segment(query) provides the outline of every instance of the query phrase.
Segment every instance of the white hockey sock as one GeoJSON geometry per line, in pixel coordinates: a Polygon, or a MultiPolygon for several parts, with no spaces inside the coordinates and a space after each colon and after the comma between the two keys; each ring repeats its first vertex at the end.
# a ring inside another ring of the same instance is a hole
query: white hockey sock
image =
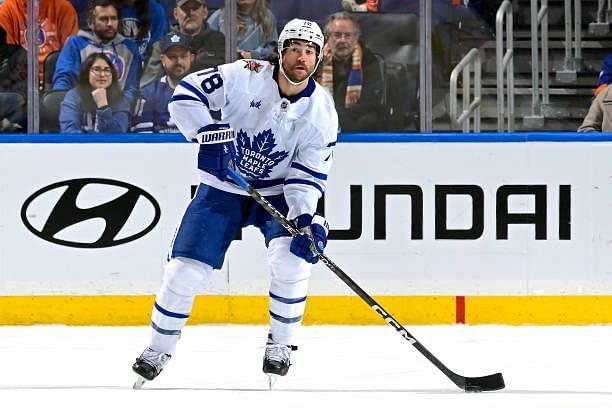
{"type": "Polygon", "coordinates": [[[308,284],[307,280],[291,283],[286,283],[273,279],[270,290],[270,331],[274,340],[279,343],[289,345],[294,345],[297,338],[305,308],[306,302],[306,296],[308,284]]]}
{"type": "Polygon", "coordinates": [[[163,284],[157,296],[153,309],[151,321],[151,333],[150,348],[164,353],[173,354],[182,330],[186,323],[190,314],[195,296],[183,296],[175,293],[163,284]]]}
{"type": "Polygon", "coordinates": [[[186,258],[178,257],[170,260],[164,267],[165,272],[162,286],[157,296],[152,315],[151,324],[152,330],[150,346],[154,350],[170,354],[174,352],[177,342],[180,337],[181,331],[187,322],[196,293],[201,293],[212,272],[212,267],[201,262],[186,258]]]}
{"type": "Polygon", "coordinates": [[[296,345],[297,338],[305,308],[309,277],[312,265],[290,253],[291,237],[279,237],[270,242],[268,248],[268,259],[271,270],[270,303],[270,330],[273,340],[279,343],[287,345],[296,345]]]}

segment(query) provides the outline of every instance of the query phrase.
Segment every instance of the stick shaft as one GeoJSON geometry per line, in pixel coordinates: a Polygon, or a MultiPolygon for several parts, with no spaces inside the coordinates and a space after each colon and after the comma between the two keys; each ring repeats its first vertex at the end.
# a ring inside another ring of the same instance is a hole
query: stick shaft
{"type": "MultiPolygon", "coordinates": [[[[411,334],[377,302],[367,293],[351,278],[329,258],[325,254],[317,253],[318,258],[335,274],[390,325],[398,332],[422,354],[458,386],[462,388],[464,387],[457,383],[457,377],[461,377],[449,369],[411,334]]],[[[229,178],[242,188],[257,202],[293,236],[299,233],[292,223],[270,203],[247,183],[242,176],[230,168],[229,178]]]]}

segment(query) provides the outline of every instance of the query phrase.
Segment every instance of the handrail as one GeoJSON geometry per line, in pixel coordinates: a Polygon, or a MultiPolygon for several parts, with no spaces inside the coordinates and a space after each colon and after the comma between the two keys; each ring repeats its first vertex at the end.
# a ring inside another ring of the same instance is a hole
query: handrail
{"type": "Polygon", "coordinates": [[[582,68],[582,44],[581,35],[582,33],[581,0],[573,0],[574,10],[574,20],[572,29],[572,0],[564,0],[565,51],[563,66],[561,70],[557,71],[556,77],[559,82],[572,82],[576,80],[577,74],[582,68]]]}
{"type": "Polygon", "coordinates": [[[612,14],[612,0],[598,0],[597,11],[595,17],[595,21],[591,22],[588,29],[591,34],[598,36],[603,36],[609,33],[610,29],[610,18],[612,14]]]}
{"type": "Polygon", "coordinates": [[[574,53],[575,51],[574,60],[574,68],[578,71],[582,71],[583,68],[582,47],[582,0],[574,0],[574,33],[575,31],[574,40],[574,53]]]}
{"type": "Polygon", "coordinates": [[[450,101],[449,105],[451,123],[455,128],[462,124],[463,132],[469,132],[470,122],[469,116],[474,112],[474,132],[480,132],[480,124],[481,120],[480,107],[482,99],[481,94],[482,59],[478,49],[472,48],[463,58],[451,72],[450,81],[450,101]],[[463,92],[462,98],[463,102],[463,109],[459,117],[457,114],[458,96],[457,98],[457,89],[458,75],[462,72],[463,92]],[[470,104],[470,68],[473,67],[474,75],[474,99],[470,104]]]}
{"type": "Polygon", "coordinates": [[[544,118],[542,112],[542,104],[549,104],[549,86],[548,41],[548,9],[547,0],[541,0],[541,5],[538,10],[538,0],[531,0],[531,43],[532,65],[532,115],[524,117],[524,123],[529,127],[542,127],[544,124],[544,118]],[[542,54],[541,58],[542,94],[542,99],[540,99],[540,86],[539,81],[540,69],[538,35],[539,27],[541,32],[541,42],[542,54]]]}
{"type": "Polygon", "coordinates": [[[510,133],[515,130],[514,89],[513,47],[513,11],[511,2],[508,0],[504,0],[497,11],[496,18],[496,39],[497,83],[497,106],[498,132],[504,131],[504,113],[506,113],[507,121],[507,129],[510,133]],[[504,15],[506,22],[506,52],[503,51],[503,36],[504,32],[503,28],[504,20],[504,15]],[[507,91],[507,109],[504,100],[504,72],[506,73],[507,91]]]}
{"type": "Polygon", "coordinates": [[[598,5],[595,22],[600,23],[608,23],[607,16],[605,12],[606,5],[606,1],[607,2],[609,6],[610,0],[598,0],[598,5]]]}

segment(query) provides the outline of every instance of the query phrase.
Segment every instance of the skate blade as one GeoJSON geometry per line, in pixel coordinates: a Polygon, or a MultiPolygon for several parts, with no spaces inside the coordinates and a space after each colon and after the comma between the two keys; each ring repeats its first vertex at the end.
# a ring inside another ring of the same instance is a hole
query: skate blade
{"type": "Polygon", "coordinates": [[[268,378],[268,382],[269,390],[271,391],[279,377],[279,376],[280,375],[267,373],[268,378]]]}
{"type": "Polygon", "coordinates": [[[133,385],[133,389],[142,389],[143,386],[147,380],[141,376],[139,374],[134,384],[133,385]]]}

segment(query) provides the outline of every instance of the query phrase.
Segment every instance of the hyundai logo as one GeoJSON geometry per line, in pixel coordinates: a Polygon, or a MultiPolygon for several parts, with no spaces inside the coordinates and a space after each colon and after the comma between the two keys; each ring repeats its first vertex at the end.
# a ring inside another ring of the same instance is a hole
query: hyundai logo
{"type": "Polygon", "coordinates": [[[83,248],[104,248],[120,245],[138,239],[152,230],[160,219],[160,207],[152,195],[140,188],[121,181],[97,178],[86,178],[61,181],[42,188],[27,198],[21,209],[21,217],[24,224],[33,234],[47,241],[64,246],[83,248]]]}

